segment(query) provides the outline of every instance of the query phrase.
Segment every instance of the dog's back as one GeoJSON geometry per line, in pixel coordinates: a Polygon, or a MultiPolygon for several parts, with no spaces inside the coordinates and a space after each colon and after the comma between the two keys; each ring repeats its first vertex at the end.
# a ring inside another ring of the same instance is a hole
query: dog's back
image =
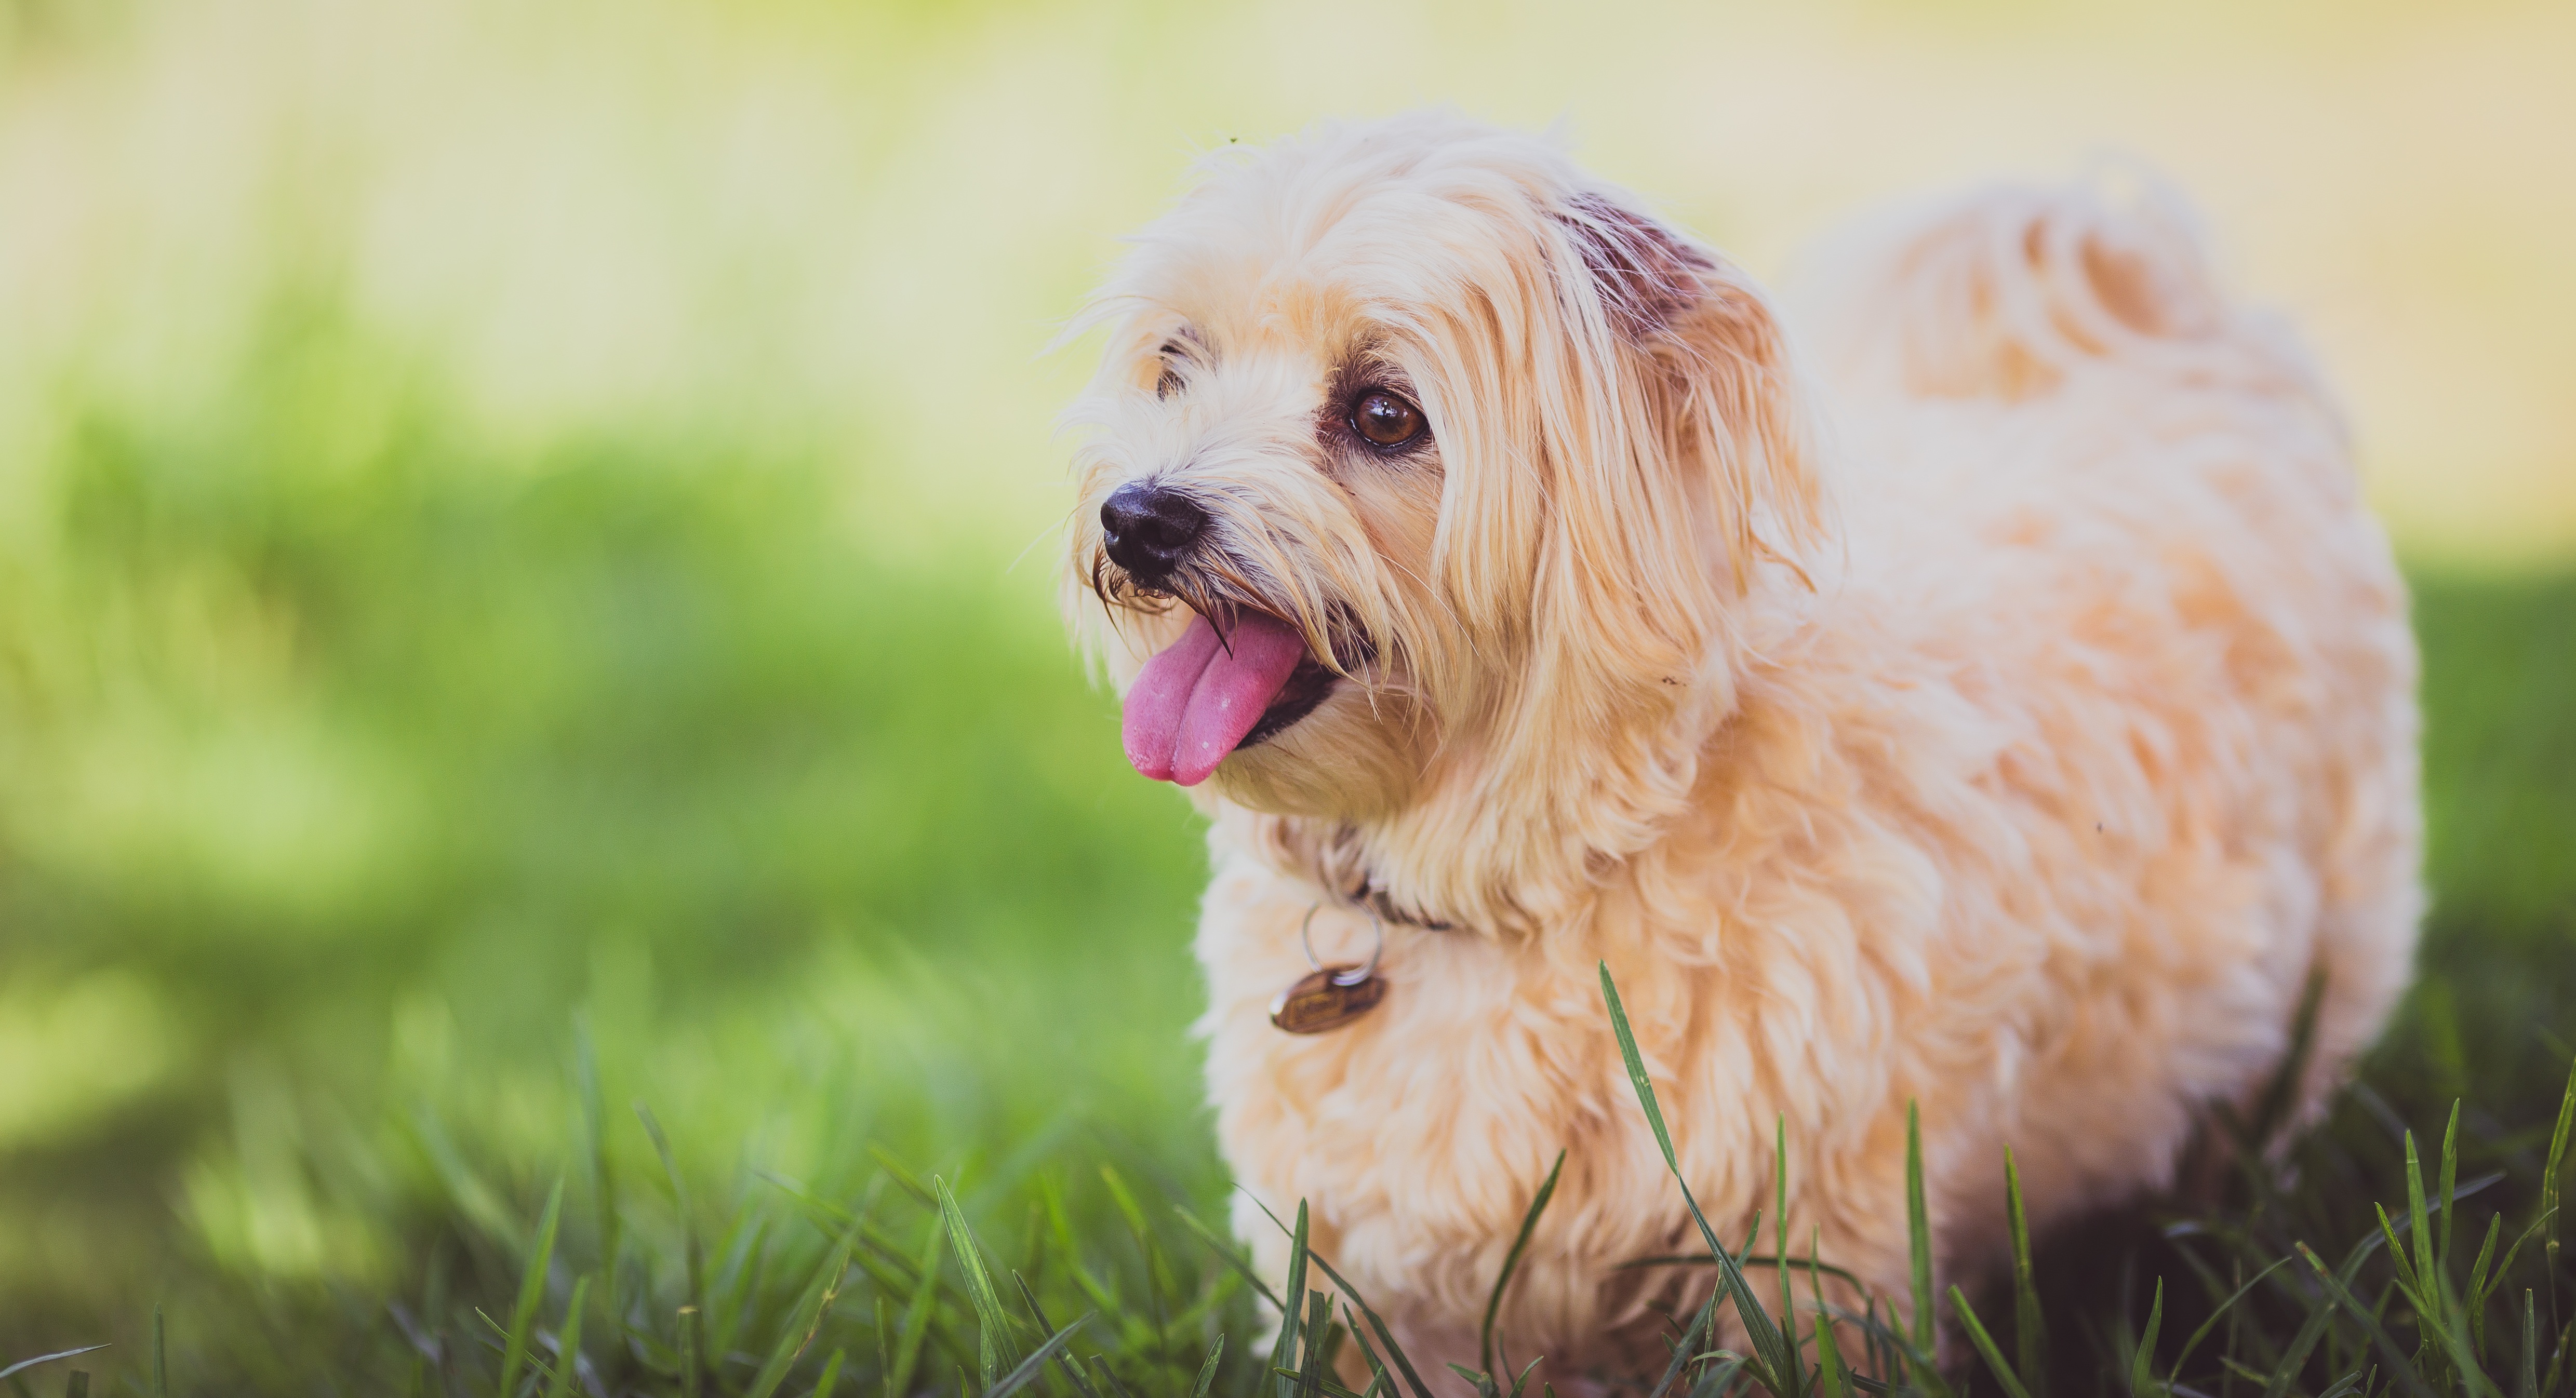
{"type": "MultiPolygon", "coordinates": [[[[2236,907],[2242,928],[2128,922],[2114,964],[2148,965],[2178,956],[2243,967],[2155,1052],[2167,1060],[2197,1055],[2211,1095],[2239,1098],[2283,1051],[2289,1010],[2312,971],[2325,981],[2313,1055],[2296,1105],[2308,1112],[2379,1026],[2408,976],[2420,903],[2412,639],[2401,578],[2361,496],[2337,408],[2285,326],[2223,293],[2185,205],[2154,182],[2133,179],[2125,195],[2097,186],[1993,186],[1870,221],[1822,248],[1796,301],[1831,394],[1849,572],[1840,585],[1995,679],[1998,716],[2023,725],[1996,773],[2021,802],[2050,806],[2057,825],[2127,844],[2150,905],[2162,880],[2236,881],[2234,895],[2175,900],[2175,906],[2236,907]],[[2209,939],[2247,941],[2241,957],[2210,956],[2209,939]]],[[[2032,1099],[2066,1101],[2111,1086],[2133,1048],[2072,1032],[2057,1094],[2033,1082],[2032,1099]]]]}

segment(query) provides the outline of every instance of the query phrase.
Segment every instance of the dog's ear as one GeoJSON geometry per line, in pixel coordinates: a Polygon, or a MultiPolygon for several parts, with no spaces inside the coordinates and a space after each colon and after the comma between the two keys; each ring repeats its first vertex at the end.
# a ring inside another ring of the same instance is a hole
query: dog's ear
{"type": "Polygon", "coordinates": [[[1820,498],[1799,390],[1784,333],[1766,297],[1741,271],[1684,235],[1601,194],[1567,198],[1556,210],[1553,282],[1568,351],[1541,417],[1552,491],[1536,596],[1541,632],[1587,648],[1600,681],[1637,692],[1724,683],[1729,645],[1743,622],[1738,604],[1766,563],[1804,580],[1802,560],[1820,531],[1820,498]]]}
{"type": "MultiPolygon", "coordinates": [[[[1820,500],[1796,381],[1784,333],[1767,298],[1742,271],[1671,227],[1602,195],[1582,192],[1564,200],[1554,219],[1566,244],[1557,292],[1576,346],[1575,359],[1590,388],[1625,420],[1626,452],[1569,452],[1563,466],[1609,490],[1585,492],[1600,500],[1633,492],[1661,507],[1631,524],[1688,525],[1698,536],[1688,541],[1732,593],[1744,591],[1754,567],[1767,560],[1793,568],[1819,532],[1820,500]]],[[[1685,540],[1638,540],[1651,547],[1681,547],[1685,540]]],[[[1661,576],[1678,586],[1685,578],[1678,570],[1661,576]]]]}
{"type": "Polygon", "coordinates": [[[1786,338],[1765,296],[1739,270],[1680,233],[1601,194],[1561,199],[1543,222],[1548,284],[1539,313],[1556,323],[1528,349],[1542,487],[1523,688],[1505,725],[1494,777],[1548,790],[1559,838],[1570,836],[1596,854],[1622,854],[1686,802],[1709,726],[1733,705],[1735,674],[1750,641],[1747,598],[1765,576],[1803,583],[1805,558],[1821,532],[1819,490],[1786,338]]]}

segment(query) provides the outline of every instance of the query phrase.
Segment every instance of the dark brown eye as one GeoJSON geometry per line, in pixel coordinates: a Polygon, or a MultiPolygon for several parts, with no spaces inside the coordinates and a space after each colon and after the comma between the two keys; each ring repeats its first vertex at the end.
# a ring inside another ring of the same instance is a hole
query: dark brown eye
{"type": "Polygon", "coordinates": [[[1183,387],[1183,381],[1178,371],[1177,364],[1185,352],[1177,342],[1166,342],[1158,352],[1161,366],[1155,389],[1157,398],[1167,398],[1183,387]]]}
{"type": "Polygon", "coordinates": [[[1421,411],[1404,399],[1386,390],[1368,390],[1353,403],[1350,420],[1353,430],[1366,440],[1378,446],[1391,448],[1409,444],[1422,434],[1424,427],[1421,411]]]}

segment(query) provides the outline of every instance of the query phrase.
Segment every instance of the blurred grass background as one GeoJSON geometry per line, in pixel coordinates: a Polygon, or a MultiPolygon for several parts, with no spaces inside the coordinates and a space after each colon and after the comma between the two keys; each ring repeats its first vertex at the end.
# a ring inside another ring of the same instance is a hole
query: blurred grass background
{"type": "Polygon", "coordinates": [[[1062,460],[1049,426],[1086,364],[1039,353],[1126,231],[1156,210],[1194,150],[1433,100],[1529,126],[1564,118],[1585,157],[1769,271],[1835,214],[1891,193],[1994,171],[2062,171],[2106,146],[2143,153],[2199,196],[2241,285],[2298,315],[2351,399],[2370,485],[2419,580],[2438,894],[2426,982],[2389,1054],[2415,1098],[2544,1075],[2576,1024],[2576,412],[2576,84],[2576,10],[2562,4],[1912,5],[1023,4],[10,0],[0,4],[0,1357],[118,1336],[166,1297],[180,1337],[238,1309],[399,1292],[452,1211],[525,1214],[569,1149],[575,1021],[595,1039],[607,1100],[648,1099],[699,1177],[834,1176],[868,1143],[988,1177],[1050,1150],[1116,1157],[1185,1198],[1222,1190],[1198,1101],[1186,933],[1203,866],[1186,808],[1119,760],[1113,710],[1064,653],[1049,589],[1062,460]]]}

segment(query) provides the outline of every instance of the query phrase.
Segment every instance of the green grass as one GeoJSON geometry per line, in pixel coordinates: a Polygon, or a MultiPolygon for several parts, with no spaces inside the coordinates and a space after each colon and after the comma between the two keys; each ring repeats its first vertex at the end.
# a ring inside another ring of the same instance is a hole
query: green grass
{"type": "MultiPolygon", "coordinates": [[[[919,1393],[1330,1395],[1335,1349],[1364,1343],[1408,1396],[1407,1360],[1339,1300],[1274,1333],[1257,1318],[1257,1280],[1204,1224],[1225,1208],[1186,1030],[1199,994],[1184,946],[1204,867],[1186,808],[1124,770],[1110,701],[1085,683],[1057,633],[1043,556],[935,525],[889,556],[874,477],[707,419],[704,429],[516,445],[468,433],[438,380],[357,331],[321,296],[281,298],[215,406],[181,416],[66,382],[70,421],[0,559],[0,1363],[105,1342],[10,1380],[50,1394],[78,1368],[105,1391],[234,1392],[408,1392],[919,1393]]],[[[1909,1361],[1927,1336],[1848,1324],[1829,1358],[1790,1267],[1737,1259],[1750,1284],[1703,1307],[1772,1318],[1760,1351],[1738,1360],[1683,1347],[1668,1394],[1884,1382],[2066,1396],[2121,1388],[2245,1398],[2325,1393],[2359,1370],[2370,1392],[2468,1391],[2570,1393],[2558,1346],[2576,1305],[2568,1257],[2534,1241],[2498,1264],[2538,1214],[2576,1019],[2576,581],[2419,577],[2435,886],[2421,983],[2357,1088],[2276,1175],[2240,1170],[2209,1203],[2155,1202],[2053,1238],[1969,1308],[1987,1333],[1944,1379],[1909,1361]]],[[[1487,1367],[1502,1392],[1534,1355],[1498,1331],[1487,1367]]]]}

